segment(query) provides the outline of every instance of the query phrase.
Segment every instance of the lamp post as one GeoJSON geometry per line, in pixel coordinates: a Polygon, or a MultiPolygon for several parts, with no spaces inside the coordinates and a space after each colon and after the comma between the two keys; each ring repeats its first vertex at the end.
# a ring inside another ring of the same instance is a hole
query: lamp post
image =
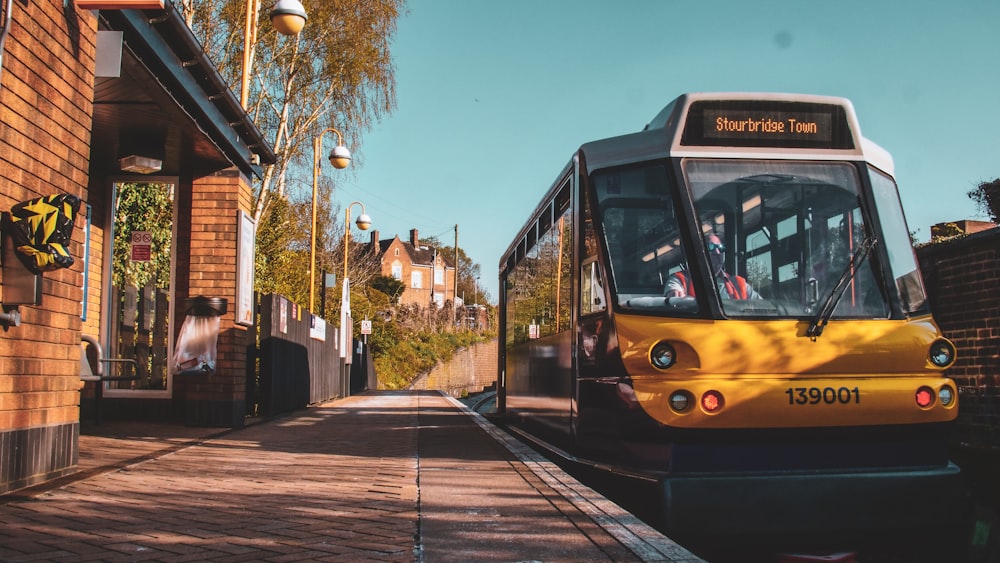
{"type": "MultiPolygon", "coordinates": [[[[351,350],[353,343],[353,324],[351,320],[350,303],[350,287],[348,277],[348,259],[350,244],[350,224],[351,210],[354,205],[361,205],[361,213],[356,222],[357,226],[362,230],[367,230],[371,224],[371,218],[366,214],[364,204],[355,200],[345,207],[344,275],[342,285],[342,297],[340,319],[340,353],[346,364],[352,363],[353,354],[351,350]]],[[[344,379],[345,386],[344,396],[350,395],[350,376],[344,379]]]]}
{"type": "Polygon", "coordinates": [[[309,310],[311,314],[314,309],[315,297],[316,234],[318,178],[320,173],[320,154],[322,150],[322,138],[326,133],[333,132],[337,137],[337,146],[329,153],[329,160],[332,166],[337,169],[343,169],[349,165],[351,158],[350,152],[342,143],[342,134],[334,128],[328,128],[314,139],[314,156],[311,219],[311,229],[310,274],[310,289],[309,310]]]}
{"type": "MultiPolygon", "coordinates": [[[[245,111],[248,106],[250,69],[252,65],[252,53],[257,37],[257,23],[261,0],[247,0],[247,8],[245,25],[241,90],[241,105],[245,111]]],[[[277,0],[270,14],[270,19],[275,30],[286,36],[293,36],[298,34],[304,26],[307,16],[303,6],[299,0],[277,0]]]]}
{"type": "Polygon", "coordinates": [[[358,218],[356,223],[360,230],[367,230],[371,224],[371,219],[365,212],[364,204],[358,201],[354,201],[346,207],[345,236],[344,263],[344,274],[343,278],[346,282],[348,278],[348,260],[350,237],[350,214],[352,206],[360,204],[362,213],[358,218]]]}

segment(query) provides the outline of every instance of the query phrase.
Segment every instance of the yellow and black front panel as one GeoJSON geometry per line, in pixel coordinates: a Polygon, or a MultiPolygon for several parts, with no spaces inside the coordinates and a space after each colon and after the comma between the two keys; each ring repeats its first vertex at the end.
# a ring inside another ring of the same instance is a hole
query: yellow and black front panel
{"type": "Polygon", "coordinates": [[[851,321],[830,323],[822,338],[812,339],[803,335],[806,323],[793,321],[706,321],[618,315],[615,322],[623,362],[639,404],[648,415],[665,426],[681,428],[781,428],[892,425],[936,423],[954,420],[958,411],[954,384],[929,359],[933,344],[941,338],[930,317],[908,321],[851,321]],[[664,368],[656,367],[653,356],[665,344],[674,350],[673,364],[664,368]]]}

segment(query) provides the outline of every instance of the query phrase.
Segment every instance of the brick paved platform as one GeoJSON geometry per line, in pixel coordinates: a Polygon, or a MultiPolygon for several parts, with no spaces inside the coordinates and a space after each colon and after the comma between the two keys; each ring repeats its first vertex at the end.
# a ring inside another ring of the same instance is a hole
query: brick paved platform
{"type": "Polygon", "coordinates": [[[85,429],[80,441],[80,474],[61,481],[0,496],[0,561],[377,561],[456,562],[485,561],[700,561],[697,557],[595,493],[454,400],[434,392],[375,392],[326,403],[238,430],[203,429],[165,425],[109,423],[85,429]]]}

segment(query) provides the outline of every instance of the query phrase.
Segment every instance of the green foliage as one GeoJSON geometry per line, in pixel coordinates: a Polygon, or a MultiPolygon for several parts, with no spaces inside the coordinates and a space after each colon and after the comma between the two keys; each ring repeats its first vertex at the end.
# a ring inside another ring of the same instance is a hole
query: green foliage
{"type": "Polygon", "coordinates": [[[446,362],[452,358],[456,350],[468,347],[476,343],[489,341],[493,336],[469,331],[446,332],[420,331],[391,342],[387,339],[380,342],[380,346],[391,348],[378,350],[373,343],[372,347],[376,372],[379,379],[379,388],[388,389],[401,389],[407,387],[417,376],[430,370],[439,362],[446,362]]]}
{"type": "MultiPolygon", "coordinates": [[[[311,250],[311,200],[303,199],[291,200],[282,196],[274,196],[257,225],[255,264],[255,290],[261,293],[277,293],[304,307],[309,305],[309,293],[311,250]]],[[[342,233],[337,228],[340,224],[334,220],[328,197],[320,197],[317,202],[316,269],[316,290],[314,307],[318,314],[323,303],[323,272],[340,272],[342,233]]],[[[327,290],[325,312],[320,315],[329,320],[336,319],[339,312],[340,288],[327,290]]],[[[320,194],[328,196],[330,191],[321,187],[320,194]]]]}
{"type": "MultiPolygon", "coordinates": [[[[352,280],[350,308],[354,322],[355,334],[360,334],[360,321],[366,319],[373,320],[373,328],[385,322],[386,317],[385,312],[391,309],[390,298],[382,292],[368,285],[354,285],[352,280]]],[[[337,299],[335,310],[336,316],[340,315],[339,298],[342,292],[338,290],[336,295],[337,299]]]]}
{"type": "Polygon", "coordinates": [[[118,185],[114,224],[115,229],[112,276],[114,286],[121,288],[128,286],[140,288],[153,281],[157,287],[169,287],[173,201],[173,186],[168,184],[148,183],[125,183],[118,185]],[[148,231],[151,236],[151,260],[143,262],[131,261],[130,234],[136,231],[148,231]]]}
{"type": "MultiPolygon", "coordinates": [[[[456,295],[463,297],[466,304],[488,302],[488,298],[479,283],[480,277],[480,265],[474,262],[459,245],[458,252],[457,286],[456,295]]],[[[422,243],[437,249],[452,268],[456,259],[455,247],[442,244],[437,237],[425,237],[422,243]]]]}
{"type": "Polygon", "coordinates": [[[371,287],[387,295],[393,304],[397,304],[401,295],[405,289],[405,284],[391,276],[379,275],[374,277],[370,283],[371,287]]]}
{"type": "Polygon", "coordinates": [[[261,293],[276,293],[282,295],[299,304],[306,304],[308,300],[308,267],[309,257],[308,248],[304,248],[301,239],[307,235],[302,232],[301,224],[294,219],[299,213],[285,198],[275,197],[258,224],[257,229],[255,263],[255,290],[261,293]]]}
{"type": "Polygon", "coordinates": [[[932,242],[959,236],[964,235],[965,231],[957,224],[953,222],[949,222],[938,225],[936,224],[932,238],[932,242]]]}
{"type": "Polygon", "coordinates": [[[448,361],[457,350],[478,342],[488,341],[492,336],[466,331],[447,332],[434,330],[426,322],[427,310],[415,307],[396,307],[388,295],[370,286],[352,287],[351,304],[355,335],[360,335],[360,323],[362,319],[372,320],[372,333],[367,337],[381,389],[401,389],[406,387],[419,375],[431,369],[439,362],[448,361]]]}
{"type": "Polygon", "coordinates": [[[989,217],[990,221],[995,223],[1000,222],[1000,177],[992,181],[980,183],[977,188],[967,193],[967,194],[975,203],[979,212],[989,217]]]}

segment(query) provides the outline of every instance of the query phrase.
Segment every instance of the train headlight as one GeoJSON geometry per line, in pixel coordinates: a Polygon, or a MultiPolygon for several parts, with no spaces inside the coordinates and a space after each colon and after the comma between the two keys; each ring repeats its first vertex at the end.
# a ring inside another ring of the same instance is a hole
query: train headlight
{"type": "Polygon", "coordinates": [[[943,407],[947,407],[953,403],[954,397],[954,393],[951,387],[946,386],[941,388],[938,394],[938,397],[943,407]]]}
{"type": "Polygon", "coordinates": [[[930,387],[922,386],[916,391],[915,398],[917,405],[921,408],[928,408],[934,403],[935,397],[934,391],[930,387]]]}
{"type": "Polygon", "coordinates": [[[670,395],[669,401],[671,409],[679,413],[686,411],[692,403],[692,397],[690,393],[686,391],[676,391],[670,395]]]}
{"type": "Polygon", "coordinates": [[[929,351],[929,358],[932,364],[938,367],[944,368],[949,366],[954,362],[956,355],[956,351],[954,346],[950,341],[943,339],[937,339],[932,344],[929,351]]]}
{"type": "Polygon", "coordinates": [[[659,342],[650,350],[650,362],[655,368],[663,370],[670,368],[676,363],[676,352],[673,346],[666,342],[659,342]]]}
{"type": "Polygon", "coordinates": [[[717,391],[712,390],[704,393],[701,398],[701,408],[707,413],[711,414],[719,411],[723,407],[725,403],[723,395],[717,391]]]}

